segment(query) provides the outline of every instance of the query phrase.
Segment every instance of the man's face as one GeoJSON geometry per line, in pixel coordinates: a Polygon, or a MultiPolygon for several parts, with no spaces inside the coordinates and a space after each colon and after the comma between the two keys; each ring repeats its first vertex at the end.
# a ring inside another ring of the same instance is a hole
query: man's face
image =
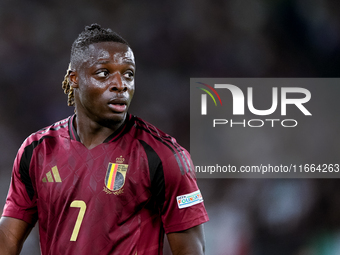
{"type": "Polygon", "coordinates": [[[88,118],[102,125],[106,126],[115,125],[121,123],[125,120],[126,114],[134,93],[135,63],[133,52],[127,45],[121,43],[111,42],[102,42],[90,45],[84,53],[83,62],[76,67],[76,71],[70,74],[71,85],[74,89],[74,93],[76,105],[76,109],[78,116],[88,118]]]}

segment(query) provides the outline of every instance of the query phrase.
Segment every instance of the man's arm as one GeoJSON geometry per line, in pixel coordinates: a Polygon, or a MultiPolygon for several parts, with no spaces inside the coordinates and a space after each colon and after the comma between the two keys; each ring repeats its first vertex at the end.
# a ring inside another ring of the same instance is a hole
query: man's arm
{"type": "Polygon", "coordinates": [[[203,255],[205,250],[205,240],[204,235],[203,224],[191,228],[180,232],[175,232],[167,234],[167,236],[173,255],[203,255]]]}
{"type": "Polygon", "coordinates": [[[26,239],[32,228],[29,224],[24,221],[18,219],[7,217],[1,217],[0,222],[0,255],[14,255],[19,254],[22,248],[23,244],[26,239]]]}

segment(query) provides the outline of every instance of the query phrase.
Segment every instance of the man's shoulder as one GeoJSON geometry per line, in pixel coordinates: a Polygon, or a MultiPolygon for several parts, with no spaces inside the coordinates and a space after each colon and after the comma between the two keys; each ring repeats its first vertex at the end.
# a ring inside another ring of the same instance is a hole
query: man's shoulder
{"type": "Polygon", "coordinates": [[[150,141],[161,143],[172,144],[177,144],[178,146],[176,139],[170,135],[158,128],[154,125],[136,116],[132,116],[134,117],[134,126],[138,132],[138,134],[137,138],[141,140],[150,141]]]}
{"type": "Polygon", "coordinates": [[[184,152],[187,153],[186,149],[181,146],[181,145],[177,143],[176,139],[172,136],[164,132],[152,124],[138,117],[134,116],[134,126],[138,135],[134,136],[139,140],[149,145],[156,153],[160,153],[167,157],[167,156],[184,152]]]}
{"type": "Polygon", "coordinates": [[[46,138],[51,137],[68,136],[68,129],[69,121],[71,117],[68,117],[64,119],[56,122],[51,125],[45,127],[33,133],[29,136],[26,139],[23,144],[30,144],[34,142],[38,142],[46,138]]]}
{"type": "Polygon", "coordinates": [[[149,122],[137,116],[133,116],[134,122],[135,122],[135,126],[136,128],[146,132],[146,133],[160,137],[164,136],[166,137],[170,137],[170,135],[166,133],[149,122]]]}

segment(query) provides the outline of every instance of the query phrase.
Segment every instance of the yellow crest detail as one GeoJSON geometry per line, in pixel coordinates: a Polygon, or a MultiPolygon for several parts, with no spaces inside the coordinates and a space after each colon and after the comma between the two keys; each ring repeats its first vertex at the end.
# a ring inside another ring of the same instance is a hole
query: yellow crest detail
{"type": "Polygon", "coordinates": [[[129,165],[125,164],[109,163],[105,179],[105,187],[111,191],[116,191],[122,188],[125,183],[125,179],[127,170],[129,165]]]}

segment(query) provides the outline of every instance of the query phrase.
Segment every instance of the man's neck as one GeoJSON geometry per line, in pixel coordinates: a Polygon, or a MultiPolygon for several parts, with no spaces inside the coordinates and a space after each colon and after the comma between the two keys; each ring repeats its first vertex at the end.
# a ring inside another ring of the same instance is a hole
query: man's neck
{"type": "Polygon", "coordinates": [[[80,116],[76,116],[73,124],[81,142],[89,149],[91,149],[102,143],[111,135],[123,124],[125,120],[121,122],[118,122],[114,124],[112,124],[108,127],[100,124],[88,118],[83,118],[80,116]]]}

